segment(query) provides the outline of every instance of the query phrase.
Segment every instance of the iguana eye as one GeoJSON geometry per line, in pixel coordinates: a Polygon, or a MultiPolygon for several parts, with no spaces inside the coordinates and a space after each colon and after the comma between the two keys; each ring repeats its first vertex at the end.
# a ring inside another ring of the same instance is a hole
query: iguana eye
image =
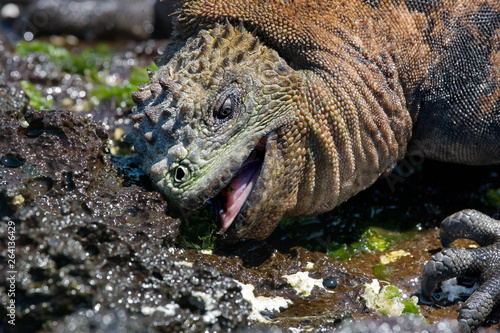
{"type": "Polygon", "coordinates": [[[233,102],[231,96],[228,96],[224,102],[217,111],[215,116],[216,116],[217,119],[224,119],[228,117],[233,113],[234,109],[233,102]]]}
{"type": "Polygon", "coordinates": [[[188,174],[188,170],[185,166],[181,165],[177,167],[174,172],[174,177],[175,181],[179,183],[183,181],[184,181],[188,174]]]}
{"type": "Polygon", "coordinates": [[[224,121],[232,118],[237,111],[240,106],[241,94],[240,90],[234,88],[230,88],[221,94],[217,102],[214,106],[213,111],[213,116],[216,122],[224,121]]]}

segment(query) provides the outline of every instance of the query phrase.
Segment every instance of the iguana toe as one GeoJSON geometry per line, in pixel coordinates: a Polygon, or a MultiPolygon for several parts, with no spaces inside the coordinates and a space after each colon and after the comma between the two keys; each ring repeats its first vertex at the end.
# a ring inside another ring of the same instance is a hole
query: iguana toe
{"type": "Polygon", "coordinates": [[[423,297],[429,299],[432,293],[439,283],[449,278],[466,276],[479,278],[481,285],[467,300],[460,311],[458,319],[463,332],[475,330],[486,318],[496,305],[500,304],[500,222],[474,210],[464,210],[449,217],[442,222],[441,239],[445,247],[458,238],[465,238],[473,240],[482,246],[476,249],[461,249],[447,248],[433,256],[424,269],[421,287],[423,297]]]}

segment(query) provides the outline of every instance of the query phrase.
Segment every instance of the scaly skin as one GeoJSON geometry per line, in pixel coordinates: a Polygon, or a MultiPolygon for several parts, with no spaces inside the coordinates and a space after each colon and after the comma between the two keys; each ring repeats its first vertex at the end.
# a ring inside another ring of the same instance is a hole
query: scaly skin
{"type": "MultiPolygon", "coordinates": [[[[496,0],[475,1],[363,0],[228,1],[186,0],[178,17],[177,36],[150,77],[150,82],[133,95],[138,107],[133,119],[135,124],[130,136],[142,160],[144,170],[169,201],[182,209],[197,209],[211,199],[218,204],[222,235],[226,238],[266,238],[282,217],[317,214],[328,211],[370,185],[382,174],[391,170],[402,157],[416,148],[427,157],[467,164],[500,163],[500,3],[496,0]]],[[[439,273],[429,278],[427,295],[440,280],[439,273]]],[[[485,279],[497,287],[500,280],[497,273],[485,279]]],[[[499,269],[496,261],[488,269],[499,269]]],[[[494,305],[499,299],[489,297],[494,305]]]]}

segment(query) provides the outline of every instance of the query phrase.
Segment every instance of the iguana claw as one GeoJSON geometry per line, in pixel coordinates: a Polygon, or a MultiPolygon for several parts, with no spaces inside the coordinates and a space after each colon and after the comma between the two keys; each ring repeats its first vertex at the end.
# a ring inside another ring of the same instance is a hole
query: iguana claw
{"type": "Polygon", "coordinates": [[[482,247],[475,249],[465,249],[447,248],[433,256],[424,268],[421,286],[423,297],[429,299],[439,283],[449,278],[466,276],[479,278],[481,285],[466,301],[459,313],[458,321],[463,332],[473,331],[479,327],[496,305],[500,304],[500,221],[491,218],[475,210],[463,210],[445,219],[442,224],[440,237],[444,247],[448,247],[452,241],[461,238],[472,239],[482,247]]]}

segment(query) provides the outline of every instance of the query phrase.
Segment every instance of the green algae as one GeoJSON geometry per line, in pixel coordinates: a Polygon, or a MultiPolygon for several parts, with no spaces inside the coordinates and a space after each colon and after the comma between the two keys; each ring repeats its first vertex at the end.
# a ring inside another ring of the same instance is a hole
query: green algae
{"type": "Polygon", "coordinates": [[[374,280],[369,284],[365,284],[365,290],[361,296],[366,302],[367,307],[383,315],[394,317],[397,317],[402,315],[413,314],[423,317],[420,312],[418,304],[418,298],[414,296],[405,301],[404,296],[397,286],[391,285],[386,285],[381,288],[378,280],[374,280]]]}
{"type": "Polygon", "coordinates": [[[28,81],[22,80],[24,81],[20,81],[21,88],[24,90],[30,101],[29,104],[31,107],[37,110],[49,110],[53,108],[53,100],[42,96],[41,91],[35,85],[28,81]]]}
{"type": "Polygon", "coordinates": [[[395,271],[392,268],[383,264],[375,264],[373,267],[373,272],[376,277],[381,280],[387,281],[391,281],[391,274],[395,271]]]}
{"type": "Polygon", "coordinates": [[[496,189],[488,189],[487,193],[486,191],[485,200],[486,204],[492,206],[496,207],[500,207],[500,188],[496,189]]]}
{"type": "MultiPolygon", "coordinates": [[[[361,253],[366,252],[368,253],[385,251],[389,249],[393,246],[402,242],[416,238],[417,230],[412,230],[401,232],[382,228],[374,226],[369,226],[363,233],[357,242],[338,244],[336,249],[334,242],[332,245],[335,249],[331,250],[327,252],[328,256],[342,260],[349,260],[355,257],[359,257],[361,253]]],[[[386,269],[382,269],[378,271],[384,276],[387,274],[381,272],[386,269]]]]}
{"type": "Polygon", "coordinates": [[[71,60],[72,55],[66,48],[53,45],[49,43],[38,40],[34,40],[29,42],[21,40],[15,46],[15,53],[22,57],[26,57],[30,55],[35,53],[44,54],[48,55],[53,62],[59,65],[62,70],[68,71],[68,66],[70,66],[71,60]]]}
{"type": "MultiPolygon", "coordinates": [[[[84,108],[90,109],[93,106],[97,106],[104,101],[112,99],[116,100],[116,104],[121,107],[130,107],[134,105],[131,96],[132,92],[136,91],[139,84],[148,82],[147,69],[155,70],[157,66],[152,63],[148,66],[131,66],[130,75],[129,79],[115,80],[110,71],[112,66],[113,56],[118,53],[106,44],[100,44],[86,48],[79,52],[71,52],[66,48],[38,40],[29,42],[23,41],[18,42],[15,47],[16,54],[22,57],[26,57],[32,54],[45,54],[59,68],[66,73],[81,76],[84,81],[88,83],[90,98],[90,105],[84,108]]],[[[42,96],[39,89],[31,83],[24,81],[23,87],[30,98],[30,106],[36,109],[50,109],[53,105],[52,101],[42,96]]]]}
{"type": "Polygon", "coordinates": [[[137,90],[137,86],[141,83],[147,83],[149,79],[148,80],[147,69],[156,70],[156,65],[152,64],[147,67],[135,66],[131,68],[130,79],[119,85],[110,85],[101,79],[94,81],[94,87],[90,92],[92,104],[97,105],[101,102],[100,101],[116,98],[117,104],[123,107],[135,105],[131,98],[131,94],[137,90]]]}
{"type": "Polygon", "coordinates": [[[320,251],[326,253],[331,257],[345,261],[360,257],[364,253],[369,253],[385,251],[396,245],[405,241],[415,239],[418,232],[417,228],[418,220],[411,218],[412,214],[404,208],[392,206],[385,207],[377,206],[360,207],[359,205],[353,205],[343,204],[331,212],[320,216],[282,219],[280,227],[282,232],[286,232],[287,238],[294,239],[296,243],[312,251],[320,251]]]}
{"type": "Polygon", "coordinates": [[[216,217],[214,211],[210,207],[186,214],[185,212],[174,212],[170,211],[167,213],[171,216],[175,216],[181,218],[183,222],[181,225],[177,241],[180,244],[188,248],[192,248],[198,250],[207,250],[209,251],[214,250],[218,242],[217,232],[216,217]]]}
{"type": "Polygon", "coordinates": [[[112,60],[113,50],[108,46],[104,44],[100,44],[96,46],[86,48],[78,53],[74,53],[63,47],[54,45],[40,40],[34,40],[32,41],[20,41],[16,44],[15,49],[16,54],[22,57],[25,57],[35,53],[48,55],[50,60],[62,70],[68,73],[84,75],[91,75],[95,81],[98,77],[98,69],[103,68],[109,68],[112,60]]]}

